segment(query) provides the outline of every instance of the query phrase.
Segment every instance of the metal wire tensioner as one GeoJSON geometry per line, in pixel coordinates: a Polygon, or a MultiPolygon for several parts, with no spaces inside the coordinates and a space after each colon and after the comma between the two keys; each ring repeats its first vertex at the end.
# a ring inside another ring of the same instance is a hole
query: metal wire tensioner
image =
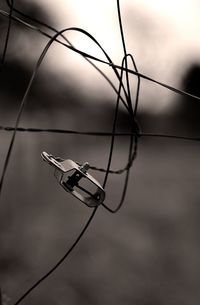
{"type": "Polygon", "coordinates": [[[104,202],[105,196],[105,191],[98,181],[91,175],[87,172],[90,168],[87,162],[80,166],[75,162],[69,159],[64,160],[60,158],[54,157],[45,152],[42,152],[42,159],[55,168],[55,172],[54,174],[59,183],[66,191],[70,193],[81,201],[89,207],[95,207],[99,205],[104,202]],[[81,183],[85,179],[86,187],[83,182],[81,186],[81,183]]]}

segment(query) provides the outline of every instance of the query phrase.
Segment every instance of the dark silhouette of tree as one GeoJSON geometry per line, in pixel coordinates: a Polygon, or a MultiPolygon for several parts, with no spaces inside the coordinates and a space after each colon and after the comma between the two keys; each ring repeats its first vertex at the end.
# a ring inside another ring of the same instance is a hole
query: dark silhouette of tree
{"type": "MultiPolygon", "coordinates": [[[[188,130],[193,131],[199,131],[200,129],[200,104],[199,102],[194,100],[194,99],[180,97],[179,105],[177,109],[176,115],[179,116],[179,120],[183,123],[188,130]]],[[[183,90],[197,96],[200,96],[200,64],[198,63],[193,63],[186,72],[184,77],[183,78],[182,84],[183,90]]]]}
{"type": "MultiPolygon", "coordinates": [[[[13,104],[14,100],[17,101],[21,98],[30,78],[33,68],[33,64],[30,64],[29,57],[29,52],[35,52],[34,46],[37,44],[39,46],[45,40],[42,36],[28,29],[23,25],[12,20],[11,26],[10,33],[6,55],[5,61],[0,70],[0,93],[1,105],[3,106],[7,105],[9,107],[13,104]],[[26,52],[26,56],[20,56],[20,53],[26,52]]],[[[31,17],[43,21],[41,22],[52,23],[48,14],[41,5],[32,1],[27,1],[19,0],[14,2],[17,10],[23,13],[25,15],[20,15],[20,14],[14,11],[13,14],[19,17],[25,21],[28,21],[29,18],[25,16],[26,15],[31,17]]],[[[0,15],[0,56],[3,55],[9,20],[4,16],[0,15]]],[[[5,1],[1,4],[1,8],[9,13],[9,8],[5,1]]],[[[35,24],[32,20],[30,24],[35,24]]]]}

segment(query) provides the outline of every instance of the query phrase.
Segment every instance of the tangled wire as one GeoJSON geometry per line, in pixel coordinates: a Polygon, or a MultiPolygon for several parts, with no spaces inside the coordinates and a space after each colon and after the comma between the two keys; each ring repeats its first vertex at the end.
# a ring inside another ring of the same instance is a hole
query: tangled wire
{"type": "MultiPolygon", "coordinates": [[[[8,47],[11,27],[13,22],[19,23],[33,31],[36,31],[49,39],[36,64],[23,97],[21,101],[15,121],[14,127],[4,126],[0,126],[0,130],[5,131],[12,132],[12,136],[9,145],[0,180],[0,197],[2,192],[5,178],[15,142],[17,132],[36,132],[61,133],[78,135],[99,136],[110,136],[110,145],[107,163],[104,168],[99,168],[95,166],[90,166],[90,168],[96,171],[100,171],[104,173],[104,179],[102,185],[105,189],[110,174],[121,174],[125,173],[123,188],[120,200],[114,209],[111,209],[107,203],[102,203],[101,206],[111,213],[115,213],[119,211],[124,202],[127,189],[130,171],[133,164],[137,156],[138,145],[140,137],[165,137],[196,141],[200,141],[200,138],[185,137],[176,135],[158,134],[143,133],[137,121],[137,113],[139,100],[141,79],[145,79],[183,96],[192,97],[193,99],[200,100],[200,98],[183,91],[177,89],[153,79],[139,72],[133,56],[127,52],[123,29],[120,6],[120,1],[116,0],[119,25],[124,55],[120,66],[115,64],[112,60],[109,55],[97,40],[89,33],[83,29],[75,27],[68,28],[58,31],[51,26],[43,22],[25,14],[17,9],[14,4],[14,0],[6,0],[8,8],[8,12],[0,10],[0,14],[8,19],[8,27],[1,62],[1,66],[5,65],[7,51],[8,47]],[[112,124],[112,130],[109,132],[104,132],[52,129],[24,128],[19,126],[24,109],[27,102],[29,93],[37,74],[46,55],[53,43],[61,44],[70,51],[78,53],[85,60],[97,70],[108,83],[111,87],[116,97],[114,116],[112,124]],[[94,42],[104,55],[105,61],[92,55],[84,52],[74,46],[65,35],[70,32],[78,32],[87,37],[94,42]],[[114,170],[111,167],[112,160],[116,136],[129,136],[128,158],[124,167],[114,170]],[[116,132],[118,114],[120,102],[129,116],[130,128],[130,132],[124,133],[116,132]],[[95,61],[110,67],[118,81],[118,89],[104,72],[95,65],[95,61]],[[137,84],[134,98],[131,93],[130,75],[135,75],[137,84]],[[51,36],[46,30],[51,30],[54,34],[51,36]],[[128,66],[131,61],[131,67],[128,66]]],[[[59,261],[15,302],[15,305],[20,304],[21,302],[62,264],[77,245],[83,236],[94,217],[99,207],[95,207],[86,223],[74,242],[68,250],[59,261]]]]}

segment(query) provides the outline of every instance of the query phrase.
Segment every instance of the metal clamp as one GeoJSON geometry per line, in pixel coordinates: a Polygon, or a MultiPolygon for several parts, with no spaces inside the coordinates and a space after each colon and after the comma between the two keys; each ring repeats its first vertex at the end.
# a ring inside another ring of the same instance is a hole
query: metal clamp
{"type": "Polygon", "coordinates": [[[66,191],[70,193],[84,203],[89,207],[95,207],[99,205],[104,202],[105,196],[105,191],[99,183],[94,177],[87,173],[89,169],[89,165],[87,162],[80,166],[74,161],[68,159],[64,160],[60,158],[56,158],[46,152],[42,152],[42,159],[55,168],[55,176],[59,182],[59,183],[66,191]]]}

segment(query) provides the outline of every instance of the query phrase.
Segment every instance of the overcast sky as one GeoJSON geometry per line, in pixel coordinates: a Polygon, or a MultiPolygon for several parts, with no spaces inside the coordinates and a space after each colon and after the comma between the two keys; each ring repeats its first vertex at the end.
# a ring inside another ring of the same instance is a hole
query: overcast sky
{"type": "MultiPolygon", "coordinates": [[[[199,11],[200,5],[198,0],[170,0],[166,1],[162,0],[121,0],[121,6],[124,30],[128,52],[134,55],[138,68],[141,72],[174,86],[181,87],[181,76],[191,63],[200,61],[200,41],[199,37],[200,27],[199,11]]],[[[83,28],[89,32],[99,41],[109,54],[115,63],[120,63],[123,55],[117,16],[116,0],[103,0],[99,1],[93,0],[36,0],[49,12],[58,29],[74,26],[83,28]]],[[[81,90],[88,92],[92,95],[104,95],[114,99],[114,94],[106,83],[93,68],[86,64],[82,58],[63,48],[54,46],[50,51],[47,59],[48,65],[57,70],[61,74],[70,73],[71,77],[71,81],[75,81],[81,90]]],[[[149,108],[153,111],[159,111],[164,109],[169,106],[174,97],[169,92],[154,85],[150,85],[144,80],[142,87],[143,92],[141,97],[143,106],[149,108]],[[149,98],[152,102],[149,106],[149,98]],[[155,96],[160,98],[156,100],[155,96]]],[[[102,53],[87,39],[82,34],[66,34],[78,48],[96,56],[101,56],[103,59],[102,53]]],[[[107,74],[114,79],[112,71],[105,69],[107,74]]]]}

